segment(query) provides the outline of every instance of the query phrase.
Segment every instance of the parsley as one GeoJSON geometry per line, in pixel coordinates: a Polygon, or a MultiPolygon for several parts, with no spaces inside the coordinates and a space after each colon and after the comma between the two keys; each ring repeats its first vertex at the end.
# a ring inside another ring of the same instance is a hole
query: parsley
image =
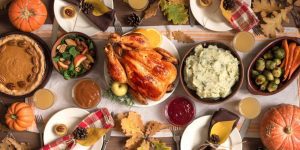
{"type": "Polygon", "coordinates": [[[69,74],[68,75],[68,70],[64,70],[63,73],[64,78],[67,80],[69,80],[71,78],[69,74]]]}
{"type": "Polygon", "coordinates": [[[120,97],[115,95],[110,88],[108,89],[105,91],[104,90],[103,96],[113,101],[114,101],[124,104],[128,106],[133,106],[134,102],[133,98],[129,93],[125,94],[127,95],[121,96],[120,97]]]}
{"type": "Polygon", "coordinates": [[[70,60],[70,56],[71,56],[68,52],[64,52],[63,54],[62,52],[62,57],[66,60],[70,60]]]}

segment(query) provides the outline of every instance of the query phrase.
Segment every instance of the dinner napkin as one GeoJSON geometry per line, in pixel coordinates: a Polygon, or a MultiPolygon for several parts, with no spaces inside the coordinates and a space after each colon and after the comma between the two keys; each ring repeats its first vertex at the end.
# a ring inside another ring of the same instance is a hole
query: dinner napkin
{"type": "MultiPolygon", "coordinates": [[[[84,120],[79,123],[75,129],[78,127],[86,128],[86,129],[90,127],[93,128],[102,128],[109,129],[113,127],[114,126],[114,122],[112,117],[109,112],[108,109],[104,108],[101,108],[96,111],[88,115],[84,120]]],[[[75,140],[73,135],[71,134],[62,137],[49,144],[45,145],[41,150],[54,150],[61,149],[68,150],[73,148],[76,144],[76,140],[75,140]]]]}
{"type": "Polygon", "coordinates": [[[208,136],[209,137],[206,143],[200,146],[200,150],[208,150],[216,148],[219,145],[225,142],[231,133],[234,128],[236,127],[239,120],[239,116],[223,108],[220,108],[219,110],[214,113],[211,119],[209,127],[208,136]]]}
{"type": "Polygon", "coordinates": [[[80,12],[81,13],[82,13],[101,30],[104,31],[111,25],[114,20],[114,16],[115,12],[114,10],[106,6],[103,2],[103,0],[68,0],[64,0],[78,7],[81,7],[79,6],[84,3],[91,4],[92,4],[93,8],[90,13],[80,12]],[[81,1],[82,1],[84,2],[82,3],[81,1]]]}
{"type": "Polygon", "coordinates": [[[248,31],[258,24],[259,22],[259,21],[255,14],[248,4],[243,0],[235,0],[235,7],[233,8],[231,17],[229,21],[231,23],[232,27],[240,31],[248,31]]]}

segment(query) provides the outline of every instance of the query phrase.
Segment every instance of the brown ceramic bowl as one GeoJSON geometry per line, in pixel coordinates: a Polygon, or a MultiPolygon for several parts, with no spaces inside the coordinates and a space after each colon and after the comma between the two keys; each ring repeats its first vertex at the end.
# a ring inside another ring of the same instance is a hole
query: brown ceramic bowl
{"type": "Polygon", "coordinates": [[[279,84],[279,86],[277,90],[273,92],[261,91],[256,85],[253,79],[251,79],[251,71],[255,65],[256,60],[261,57],[269,50],[273,47],[276,46],[281,46],[282,41],[285,39],[287,39],[289,44],[291,42],[296,42],[298,46],[299,44],[300,46],[300,38],[292,37],[280,37],[271,42],[256,54],[254,58],[252,60],[248,68],[247,73],[247,87],[250,93],[254,94],[255,95],[262,95],[266,96],[275,94],[281,91],[287,87],[298,75],[300,71],[300,67],[297,68],[297,69],[291,77],[290,79],[279,84]]]}
{"type": "MultiPolygon", "coordinates": [[[[94,63],[93,63],[91,68],[82,74],[77,76],[78,77],[75,77],[76,78],[82,77],[89,73],[95,66],[95,65],[97,62],[97,48],[95,43],[90,37],[83,33],[77,32],[71,32],[64,34],[57,39],[53,46],[51,50],[51,53],[52,63],[56,71],[61,74],[61,71],[60,73],[57,63],[52,59],[56,56],[57,52],[57,49],[56,51],[57,46],[61,44],[61,42],[65,37],[73,35],[79,35],[87,39],[91,40],[94,46],[94,51],[95,53],[93,57],[94,59],[94,63]]],[[[73,77],[74,78],[70,78],[73,79],[75,78],[73,77]]]]}
{"type": "Polygon", "coordinates": [[[186,93],[191,97],[203,103],[210,104],[218,104],[223,102],[229,99],[237,93],[241,86],[244,78],[244,67],[240,57],[236,51],[232,48],[223,43],[216,41],[204,41],[199,43],[186,52],[186,53],[183,58],[180,67],[180,81],[186,93]],[[200,44],[203,45],[204,48],[206,48],[210,45],[215,45],[219,48],[222,48],[231,52],[232,55],[238,59],[239,63],[239,78],[238,80],[231,89],[231,92],[227,97],[223,98],[201,98],[195,93],[197,92],[193,90],[188,88],[187,85],[184,80],[184,74],[185,62],[188,56],[194,54],[194,48],[200,44]]]}

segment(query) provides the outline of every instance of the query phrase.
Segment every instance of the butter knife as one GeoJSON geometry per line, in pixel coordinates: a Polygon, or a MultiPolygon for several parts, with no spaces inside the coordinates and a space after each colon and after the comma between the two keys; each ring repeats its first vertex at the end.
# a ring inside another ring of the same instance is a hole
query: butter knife
{"type": "Polygon", "coordinates": [[[251,120],[249,119],[245,119],[240,130],[240,135],[242,140],[245,136],[249,127],[251,120]]]}
{"type": "MultiPolygon", "coordinates": [[[[104,137],[103,141],[103,145],[101,149],[101,150],[105,150],[108,143],[110,139],[112,130],[111,128],[104,136],[103,139],[104,137]]],[[[114,114],[112,111],[111,114],[112,118],[114,114]]]]}

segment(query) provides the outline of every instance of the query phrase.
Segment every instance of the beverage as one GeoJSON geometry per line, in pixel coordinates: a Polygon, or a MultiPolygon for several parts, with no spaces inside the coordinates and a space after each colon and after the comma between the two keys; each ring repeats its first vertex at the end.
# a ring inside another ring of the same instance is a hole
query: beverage
{"type": "Polygon", "coordinates": [[[253,119],[255,118],[260,114],[261,110],[261,106],[258,100],[252,97],[248,97],[246,98],[245,98],[239,102],[239,110],[240,114],[244,116],[245,118],[249,119],[253,119]]]}
{"type": "Polygon", "coordinates": [[[254,46],[255,42],[255,39],[252,33],[248,32],[243,32],[245,31],[241,32],[240,32],[236,34],[233,40],[233,46],[235,50],[242,52],[247,52],[251,51],[254,46]]]}
{"type": "Polygon", "coordinates": [[[136,11],[142,11],[146,9],[149,3],[149,0],[128,0],[128,3],[131,8],[136,11]]]}
{"type": "Polygon", "coordinates": [[[33,101],[35,105],[37,108],[45,110],[46,109],[50,108],[54,103],[55,96],[50,90],[46,89],[40,89],[36,91],[33,96],[33,101]]]}

